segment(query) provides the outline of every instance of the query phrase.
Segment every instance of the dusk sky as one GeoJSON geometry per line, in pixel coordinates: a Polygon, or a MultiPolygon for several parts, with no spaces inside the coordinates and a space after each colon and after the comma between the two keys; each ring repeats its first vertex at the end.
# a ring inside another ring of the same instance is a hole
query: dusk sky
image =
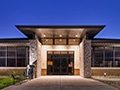
{"type": "Polygon", "coordinates": [[[15,26],[16,25],[106,25],[106,26],[99,34],[94,37],[97,38],[107,38],[120,39],[120,0],[0,0],[0,38],[26,38],[26,36],[21,33],[15,26]]]}

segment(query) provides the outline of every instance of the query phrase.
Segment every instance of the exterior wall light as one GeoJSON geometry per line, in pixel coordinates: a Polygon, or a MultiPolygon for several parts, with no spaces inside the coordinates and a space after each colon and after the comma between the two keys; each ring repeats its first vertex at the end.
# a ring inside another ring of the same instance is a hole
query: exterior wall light
{"type": "Polygon", "coordinates": [[[108,74],[104,73],[104,77],[106,77],[106,75],[108,74]]]}

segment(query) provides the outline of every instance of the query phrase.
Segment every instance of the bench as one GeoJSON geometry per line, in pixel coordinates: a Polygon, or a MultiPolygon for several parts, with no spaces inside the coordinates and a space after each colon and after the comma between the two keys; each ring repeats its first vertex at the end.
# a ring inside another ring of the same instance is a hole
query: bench
{"type": "MultiPolygon", "coordinates": [[[[18,77],[14,77],[13,73],[12,76],[13,80],[13,84],[15,84],[15,80],[18,79],[22,80],[20,79],[23,78],[29,77],[30,79],[30,75],[23,75],[18,77]]],[[[21,81],[20,84],[22,84],[21,81]]]]}

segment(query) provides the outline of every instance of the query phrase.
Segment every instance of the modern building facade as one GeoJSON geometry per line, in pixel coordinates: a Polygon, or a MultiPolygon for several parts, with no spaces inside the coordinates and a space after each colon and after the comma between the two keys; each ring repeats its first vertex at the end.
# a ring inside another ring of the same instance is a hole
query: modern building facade
{"type": "Polygon", "coordinates": [[[29,65],[35,64],[36,65],[35,69],[35,73],[36,77],[38,77],[42,75],[79,75],[86,78],[91,76],[92,75],[102,75],[107,72],[107,75],[114,75],[119,76],[120,74],[120,40],[110,39],[94,39],[94,36],[98,34],[105,26],[106,25],[102,25],[74,26],[34,26],[16,25],[17,29],[19,30],[29,38],[23,39],[1,39],[0,42],[0,72],[3,74],[7,73],[11,73],[14,71],[18,73],[22,73],[26,68],[26,67],[29,63],[29,65]]]}

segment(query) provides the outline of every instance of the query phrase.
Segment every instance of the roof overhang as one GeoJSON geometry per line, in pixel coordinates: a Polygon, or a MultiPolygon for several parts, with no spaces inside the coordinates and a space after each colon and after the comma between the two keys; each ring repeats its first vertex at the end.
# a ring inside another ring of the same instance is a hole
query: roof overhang
{"type": "Polygon", "coordinates": [[[42,25],[44,26],[36,25],[32,26],[34,25],[15,25],[19,30],[27,36],[34,33],[40,38],[44,38],[44,35],[46,35],[46,37],[52,37],[50,38],[56,37],[56,38],[60,36],[58,35],[63,35],[61,36],[69,38],[73,37],[71,38],[76,38],[76,34],[77,36],[77,38],[81,38],[87,33],[89,34],[91,38],[95,38],[93,37],[100,32],[106,25],[81,25],[77,26],[79,25],[75,26],[71,25],[67,26],[63,25],[55,26],[57,25],[52,26],[54,25],[42,25]]]}

